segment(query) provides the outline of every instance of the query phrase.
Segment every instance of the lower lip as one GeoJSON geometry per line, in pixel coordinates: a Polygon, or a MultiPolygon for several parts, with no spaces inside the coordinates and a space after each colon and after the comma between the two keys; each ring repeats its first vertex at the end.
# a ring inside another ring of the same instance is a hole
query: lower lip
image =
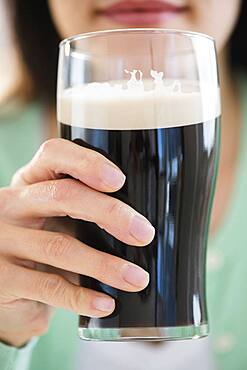
{"type": "Polygon", "coordinates": [[[149,25],[160,24],[166,21],[170,20],[174,18],[179,14],[182,12],[180,11],[174,11],[144,12],[139,12],[139,13],[129,11],[131,12],[108,12],[102,13],[99,15],[109,18],[113,21],[117,23],[133,26],[134,25],[149,25]]]}

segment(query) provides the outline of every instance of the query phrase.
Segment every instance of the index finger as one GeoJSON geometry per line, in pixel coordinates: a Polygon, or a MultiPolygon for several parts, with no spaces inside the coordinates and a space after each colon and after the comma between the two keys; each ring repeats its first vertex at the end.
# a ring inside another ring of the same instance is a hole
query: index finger
{"type": "Polygon", "coordinates": [[[116,191],[122,187],[126,178],[122,171],[113,163],[101,154],[93,150],[83,147],[64,139],[51,139],[42,144],[40,148],[32,160],[24,167],[17,172],[13,178],[12,183],[13,186],[19,186],[28,185],[39,182],[48,180],[59,179],[65,175],[69,175],[74,178],[84,183],[90,187],[103,192],[112,192],[116,191]]]}

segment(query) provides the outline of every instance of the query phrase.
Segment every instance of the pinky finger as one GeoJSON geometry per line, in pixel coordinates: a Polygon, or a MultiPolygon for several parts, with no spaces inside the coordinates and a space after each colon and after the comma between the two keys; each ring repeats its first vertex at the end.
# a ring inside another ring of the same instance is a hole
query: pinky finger
{"type": "Polygon", "coordinates": [[[63,308],[84,316],[95,317],[102,317],[107,316],[113,312],[115,308],[115,300],[104,294],[85,288],[76,286],[65,279],[62,276],[38,271],[18,266],[11,266],[11,268],[7,270],[12,277],[9,277],[7,285],[11,292],[12,296],[15,295],[19,298],[23,298],[40,302],[58,308],[63,308]]]}

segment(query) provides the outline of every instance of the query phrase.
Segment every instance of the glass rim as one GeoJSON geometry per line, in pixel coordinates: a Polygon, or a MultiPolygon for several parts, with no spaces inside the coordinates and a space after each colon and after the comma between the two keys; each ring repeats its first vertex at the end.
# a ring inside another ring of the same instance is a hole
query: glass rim
{"type": "Polygon", "coordinates": [[[124,28],[122,29],[113,29],[97,31],[90,32],[78,34],[68,37],[62,40],[59,44],[59,48],[63,47],[64,45],[69,43],[70,44],[75,41],[78,41],[94,37],[102,36],[110,34],[121,33],[125,32],[126,33],[145,33],[149,32],[154,33],[180,35],[178,34],[185,36],[192,38],[192,37],[205,38],[213,42],[215,42],[215,41],[214,37],[208,35],[203,33],[193,31],[176,29],[160,28],[124,28]]]}

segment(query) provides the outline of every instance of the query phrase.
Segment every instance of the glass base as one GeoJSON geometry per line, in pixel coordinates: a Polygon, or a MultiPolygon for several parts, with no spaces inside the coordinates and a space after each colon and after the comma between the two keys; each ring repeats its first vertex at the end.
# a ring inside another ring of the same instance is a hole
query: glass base
{"type": "Polygon", "coordinates": [[[208,324],[197,325],[199,326],[190,325],[192,326],[168,327],[157,327],[135,328],[78,328],[79,337],[84,340],[91,341],[116,341],[120,342],[137,341],[171,341],[175,340],[196,339],[204,337],[208,335],[209,331],[208,324]]]}

